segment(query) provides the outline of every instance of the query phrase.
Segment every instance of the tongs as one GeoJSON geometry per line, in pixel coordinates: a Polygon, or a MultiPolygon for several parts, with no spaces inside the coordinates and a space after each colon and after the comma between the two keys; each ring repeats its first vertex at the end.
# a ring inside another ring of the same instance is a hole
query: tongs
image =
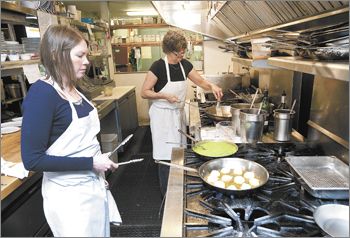
{"type": "Polygon", "coordinates": [[[140,162],[144,160],[144,158],[139,158],[141,159],[136,159],[127,161],[125,162],[117,163],[118,166],[127,164],[140,162]]]}

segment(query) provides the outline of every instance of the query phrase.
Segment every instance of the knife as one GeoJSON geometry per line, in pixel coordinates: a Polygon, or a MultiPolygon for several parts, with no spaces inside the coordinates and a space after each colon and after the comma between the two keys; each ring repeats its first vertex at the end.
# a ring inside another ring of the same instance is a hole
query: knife
{"type": "Polygon", "coordinates": [[[108,156],[109,159],[113,153],[114,154],[118,149],[129,141],[133,136],[133,134],[131,134],[123,140],[115,149],[111,152],[110,153],[108,156]]]}

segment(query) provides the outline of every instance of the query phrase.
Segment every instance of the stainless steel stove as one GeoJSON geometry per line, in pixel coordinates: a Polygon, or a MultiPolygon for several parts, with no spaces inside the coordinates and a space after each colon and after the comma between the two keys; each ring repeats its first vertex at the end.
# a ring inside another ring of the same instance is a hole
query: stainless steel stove
{"type": "MultiPolygon", "coordinates": [[[[223,236],[246,237],[266,236],[273,237],[277,236],[298,237],[325,236],[313,219],[313,210],[320,205],[331,203],[348,204],[348,200],[328,200],[314,198],[296,182],[284,157],[290,155],[319,155],[318,150],[307,147],[305,143],[290,143],[266,144],[262,143],[257,145],[239,144],[239,150],[234,156],[254,161],[262,165],[268,170],[270,177],[268,182],[260,189],[243,196],[226,195],[206,187],[197,175],[174,168],[170,169],[169,185],[163,218],[161,236],[203,237],[210,236],[219,237],[223,236]]],[[[204,161],[199,158],[189,149],[178,149],[173,150],[173,163],[183,164],[197,169],[204,161]]]]}
{"type": "MultiPolygon", "coordinates": [[[[260,236],[267,237],[297,237],[326,236],[313,219],[313,210],[320,205],[331,203],[348,204],[349,200],[328,200],[314,198],[298,183],[285,159],[286,156],[294,155],[307,156],[323,155],[322,151],[309,147],[306,143],[294,141],[290,143],[277,143],[264,135],[263,142],[254,145],[241,143],[237,153],[233,156],[254,161],[264,166],[268,171],[270,176],[268,182],[258,190],[254,190],[246,196],[226,195],[206,187],[198,175],[175,168],[170,168],[167,196],[165,201],[161,237],[202,237],[211,236],[220,237],[224,236],[243,237],[255,237],[260,236]]],[[[190,149],[174,148],[172,154],[172,163],[198,168],[204,161],[197,157],[190,149]]],[[[200,109],[207,106],[208,102],[199,104],[199,107],[190,107],[190,121],[189,128],[191,134],[195,133],[199,127],[214,127],[214,122],[207,121],[200,109]]]]}

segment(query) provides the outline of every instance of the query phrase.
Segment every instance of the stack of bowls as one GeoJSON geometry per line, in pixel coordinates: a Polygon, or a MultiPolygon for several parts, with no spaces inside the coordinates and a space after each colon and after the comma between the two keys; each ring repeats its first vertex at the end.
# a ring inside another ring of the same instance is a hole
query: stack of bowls
{"type": "Polygon", "coordinates": [[[10,61],[18,61],[20,59],[20,55],[23,51],[23,46],[16,41],[5,41],[4,49],[6,49],[8,53],[8,57],[10,61]]]}

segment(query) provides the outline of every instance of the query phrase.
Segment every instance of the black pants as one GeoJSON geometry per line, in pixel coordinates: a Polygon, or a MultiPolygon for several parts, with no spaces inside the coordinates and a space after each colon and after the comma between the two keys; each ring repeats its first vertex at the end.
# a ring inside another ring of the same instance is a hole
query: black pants
{"type": "MultiPolygon", "coordinates": [[[[158,164],[158,173],[160,188],[161,194],[163,199],[164,195],[165,196],[167,189],[169,173],[170,167],[166,165],[158,164]]],[[[168,162],[170,161],[165,161],[168,162]]]]}

